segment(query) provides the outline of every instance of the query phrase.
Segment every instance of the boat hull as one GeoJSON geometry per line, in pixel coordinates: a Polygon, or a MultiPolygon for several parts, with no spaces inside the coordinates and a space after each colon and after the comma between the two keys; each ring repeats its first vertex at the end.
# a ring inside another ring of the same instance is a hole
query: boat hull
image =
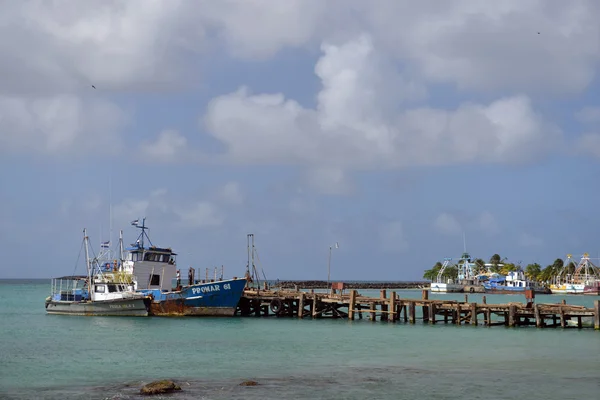
{"type": "Polygon", "coordinates": [[[444,293],[451,293],[462,292],[463,290],[463,285],[458,284],[440,283],[432,283],[430,288],[431,292],[444,293]]]}
{"type": "Polygon", "coordinates": [[[600,295],[600,282],[594,282],[594,283],[590,285],[585,285],[583,293],[586,295],[600,295]]]}
{"type": "Polygon", "coordinates": [[[162,292],[153,290],[144,292],[152,295],[153,299],[150,304],[150,315],[155,316],[233,316],[246,284],[246,279],[232,279],[221,281],[187,286],[178,291],[166,292],[162,292]]]}
{"type": "Polygon", "coordinates": [[[108,301],[68,301],[46,300],[46,312],[49,314],[68,315],[91,316],[149,316],[149,299],[138,298],[136,299],[124,299],[108,301]]]}
{"type": "Polygon", "coordinates": [[[550,289],[552,294],[583,294],[585,289],[585,285],[583,284],[563,284],[559,285],[550,285],[550,289]]]}

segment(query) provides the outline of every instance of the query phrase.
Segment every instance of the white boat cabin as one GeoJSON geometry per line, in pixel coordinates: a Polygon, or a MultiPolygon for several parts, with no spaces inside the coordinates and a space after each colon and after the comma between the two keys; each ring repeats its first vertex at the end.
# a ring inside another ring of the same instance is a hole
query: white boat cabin
{"type": "Polygon", "coordinates": [[[127,248],[124,256],[123,271],[131,274],[135,277],[134,282],[136,290],[143,289],[149,289],[172,290],[172,282],[176,277],[176,254],[169,248],[160,248],[155,246],[151,246],[146,248],[137,243],[134,247],[127,248]]]}

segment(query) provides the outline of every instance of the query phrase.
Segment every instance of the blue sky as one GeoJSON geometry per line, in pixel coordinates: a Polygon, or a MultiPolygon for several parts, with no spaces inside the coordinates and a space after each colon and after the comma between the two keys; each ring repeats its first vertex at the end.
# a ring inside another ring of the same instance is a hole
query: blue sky
{"type": "Polygon", "coordinates": [[[243,275],[246,263],[246,233],[254,233],[262,268],[270,279],[326,279],[329,245],[340,242],[332,257],[332,279],[413,280],[442,258],[461,256],[464,232],[471,255],[487,259],[496,252],[514,262],[547,264],[570,253],[598,255],[600,222],[596,198],[600,195],[600,108],[597,70],[600,57],[600,5],[593,1],[574,2],[508,1],[496,4],[473,1],[428,2],[291,1],[282,2],[212,1],[8,2],[0,4],[0,73],[0,199],[0,278],[45,278],[84,270],[77,262],[82,229],[87,227],[93,248],[109,238],[110,212],[112,208],[113,243],[123,228],[126,243],[134,241],[137,233],[128,222],[146,216],[154,244],[175,248],[181,268],[225,266],[226,275],[243,275]]]}

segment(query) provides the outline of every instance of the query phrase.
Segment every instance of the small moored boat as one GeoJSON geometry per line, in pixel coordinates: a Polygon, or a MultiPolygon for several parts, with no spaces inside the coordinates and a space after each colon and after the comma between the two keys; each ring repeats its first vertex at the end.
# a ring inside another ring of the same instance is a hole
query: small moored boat
{"type": "Polygon", "coordinates": [[[67,276],[52,279],[51,294],[45,301],[45,306],[47,314],[57,314],[95,316],[147,316],[150,298],[144,294],[134,292],[132,277],[122,273],[121,268],[117,261],[101,264],[99,256],[90,261],[88,237],[84,228],[84,242],[86,261],[87,275],[67,276]]]}

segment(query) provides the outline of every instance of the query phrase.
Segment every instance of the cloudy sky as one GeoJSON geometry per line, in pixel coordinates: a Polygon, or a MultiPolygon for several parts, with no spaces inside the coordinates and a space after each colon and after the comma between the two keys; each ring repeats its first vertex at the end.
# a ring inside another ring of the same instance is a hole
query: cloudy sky
{"type": "Polygon", "coordinates": [[[332,279],[420,280],[423,271],[445,257],[460,257],[464,231],[469,252],[486,260],[495,252],[515,262],[547,264],[558,257],[600,252],[600,219],[597,199],[600,194],[600,86],[597,74],[600,57],[600,2],[528,0],[483,1],[233,0],[209,1],[44,1],[0,0],[0,254],[0,278],[45,278],[75,271],[83,228],[88,229],[93,248],[108,239],[112,207],[113,243],[123,228],[127,244],[136,239],[129,221],[146,216],[154,244],[175,248],[181,268],[225,266],[225,275],[243,275],[246,263],[246,234],[254,233],[261,266],[270,279],[326,279],[329,246],[339,241],[340,248],[332,250],[332,279]]]}

